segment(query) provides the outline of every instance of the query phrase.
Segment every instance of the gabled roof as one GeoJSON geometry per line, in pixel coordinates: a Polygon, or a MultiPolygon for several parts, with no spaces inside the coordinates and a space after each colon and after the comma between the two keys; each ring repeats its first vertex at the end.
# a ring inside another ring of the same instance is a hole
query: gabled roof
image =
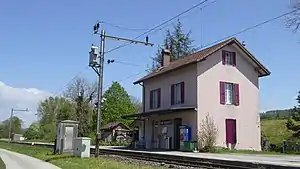
{"type": "Polygon", "coordinates": [[[228,45],[230,45],[234,43],[243,51],[247,54],[252,61],[257,64],[259,73],[259,77],[267,76],[270,75],[270,71],[259,62],[236,38],[231,38],[217,44],[194,53],[190,55],[174,61],[170,62],[170,64],[166,67],[161,67],[147,75],[135,82],[133,84],[137,84],[144,81],[144,80],[152,78],[177,69],[187,65],[201,61],[207,57],[210,56],[222,48],[228,45]]]}
{"type": "Polygon", "coordinates": [[[121,125],[125,128],[128,129],[128,127],[122,123],[120,122],[110,122],[108,123],[101,128],[102,129],[112,129],[120,125],[121,125]]]}

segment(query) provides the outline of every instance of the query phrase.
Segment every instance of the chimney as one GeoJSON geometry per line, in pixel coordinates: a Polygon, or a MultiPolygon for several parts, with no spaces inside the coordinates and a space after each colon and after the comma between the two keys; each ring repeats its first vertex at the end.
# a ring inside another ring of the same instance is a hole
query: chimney
{"type": "Polygon", "coordinates": [[[162,67],[166,67],[169,66],[171,57],[171,53],[169,49],[163,49],[161,53],[162,55],[162,61],[161,65],[162,67]]]}

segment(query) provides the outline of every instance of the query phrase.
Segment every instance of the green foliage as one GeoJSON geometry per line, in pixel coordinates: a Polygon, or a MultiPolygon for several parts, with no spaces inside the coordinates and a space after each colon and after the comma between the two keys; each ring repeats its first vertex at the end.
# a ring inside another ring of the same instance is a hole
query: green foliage
{"type": "Polygon", "coordinates": [[[161,52],[161,48],[165,48],[170,50],[171,52],[171,61],[179,59],[187,56],[193,53],[198,49],[193,46],[194,39],[193,41],[190,37],[191,33],[192,32],[184,33],[182,23],[178,20],[176,25],[173,28],[172,32],[169,30],[166,31],[165,39],[164,40],[164,44],[158,48],[156,55],[156,57],[152,58],[154,62],[153,61],[152,69],[154,70],[159,67],[161,66],[162,57],[161,52]]]}
{"type": "Polygon", "coordinates": [[[131,96],[131,101],[132,103],[135,107],[137,111],[138,112],[142,112],[143,110],[143,106],[141,101],[135,97],[133,96],[131,96]]]}
{"type": "MultiPolygon", "coordinates": [[[[15,134],[23,134],[23,132],[22,128],[23,122],[19,117],[15,116],[14,115],[12,119],[12,123],[11,134],[17,133],[15,134]]],[[[8,119],[2,122],[2,124],[0,124],[0,138],[8,138],[9,133],[10,119],[9,117],[8,119]]],[[[12,138],[12,135],[11,136],[12,138]]]]}
{"type": "Polygon", "coordinates": [[[260,118],[263,119],[288,119],[288,118],[292,113],[292,109],[287,109],[283,110],[271,110],[264,113],[260,113],[260,118]]]}
{"type": "Polygon", "coordinates": [[[24,137],[25,137],[30,140],[41,138],[41,135],[40,126],[38,122],[33,122],[35,123],[32,123],[26,131],[25,130],[24,137]]]}
{"type": "Polygon", "coordinates": [[[40,134],[34,137],[30,135],[37,130],[28,130],[27,134],[29,135],[31,139],[41,139],[51,141],[55,140],[57,128],[57,122],[65,120],[72,120],[79,121],[78,132],[78,136],[88,136],[92,131],[92,127],[93,104],[92,102],[96,95],[95,94],[96,87],[95,84],[89,83],[86,79],[82,78],[76,78],[74,83],[70,84],[64,92],[64,97],[50,97],[41,102],[38,107],[39,126],[38,130],[40,134]]]}
{"type": "Polygon", "coordinates": [[[111,86],[108,90],[107,89],[102,97],[106,99],[105,100],[102,105],[101,109],[102,113],[101,115],[102,119],[102,123],[100,124],[104,125],[110,122],[115,122],[117,121],[122,122],[127,125],[132,121],[124,120],[124,119],[120,117],[123,115],[135,113],[138,111],[137,108],[132,102],[130,97],[123,87],[117,82],[113,82],[111,86]]]}
{"type": "MultiPolygon", "coordinates": [[[[164,167],[146,166],[142,164],[132,164],[124,162],[120,162],[111,158],[100,157],[96,158],[77,158],[71,155],[53,155],[52,150],[53,152],[53,150],[49,148],[29,146],[0,142],[0,148],[6,149],[11,151],[16,152],[37,158],[38,159],[51,163],[63,169],[118,169],[164,169],[164,167]]],[[[1,166],[0,169],[2,169],[1,166]]]]}
{"type": "Polygon", "coordinates": [[[6,169],[6,166],[0,157],[0,169],[6,169]]]}
{"type": "Polygon", "coordinates": [[[290,130],[294,132],[293,136],[298,137],[300,136],[300,90],[298,93],[297,100],[296,98],[298,105],[294,107],[292,114],[288,120],[286,124],[286,127],[290,130]]]}
{"type": "Polygon", "coordinates": [[[283,140],[288,140],[292,135],[292,131],[290,131],[286,128],[286,124],[287,120],[285,119],[271,119],[273,120],[263,119],[265,120],[261,120],[261,129],[262,135],[266,136],[270,143],[278,145],[282,144],[283,140]]]}
{"type": "Polygon", "coordinates": [[[33,127],[28,129],[26,134],[29,134],[29,138],[36,139],[44,139],[49,141],[53,141],[55,139],[56,135],[57,122],[68,119],[72,120],[75,118],[74,114],[74,110],[72,104],[66,98],[56,97],[50,97],[39,103],[38,109],[38,115],[39,119],[38,123],[35,123],[33,127]],[[35,133],[33,132],[38,131],[39,135],[33,138],[30,134],[31,132],[35,133]],[[33,129],[35,130],[30,130],[33,129]]]}
{"type": "Polygon", "coordinates": [[[82,78],[77,78],[74,83],[70,85],[64,93],[65,97],[67,97],[70,101],[75,110],[74,113],[73,119],[79,122],[78,131],[78,136],[80,137],[89,136],[91,132],[96,131],[92,129],[93,123],[92,125],[92,121],[94,110],[93,112],[94,107],[92,102],[96,97],[96,85],[97,84],[88,82],[86,79],[82,78]]]}

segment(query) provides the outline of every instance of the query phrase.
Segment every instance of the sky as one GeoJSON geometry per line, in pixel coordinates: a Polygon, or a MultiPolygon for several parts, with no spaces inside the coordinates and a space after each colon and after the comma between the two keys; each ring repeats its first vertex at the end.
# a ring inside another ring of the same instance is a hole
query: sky
{"type": "MultiPolygon", "coordinates": [[[[129,38],[133,38],[180,13],[202,1],[198,0],[181,1],[177,0],[160,0],[145,1],[135,0],[127,1],[115,0],[105,1],[55,0],[49,1],[29,0],[23,1],[12,0],[8,1],[0,0],[0,120],[8,119],[11,108],[24,109],[29,107],[30,112],[15,112],[28,125],[36,119],[36,110],[39,102],[51,95],[60,95],[69,81],[77,75],[84,77],[92,82],[97,80],[97,76],[88,65],[89,50],[92,44],[99,45],[99,37],[92,34],[92,27],[97,20],[112,24],[101,25],[108,35],[129,38]]],[[[285,18],[277,20],[235,36],[239,41],[245,41],[247,49],[271,71],[271,75],[260,79],[260,110],[282,109],[292,107],[296,104],[295,98],[300,87],[300,80],[295,74],[300,71],[298,64],[300,60],[300,35],[285,27],[285,18]]],[[[191,31],[191,37],[195,40],[194,44],[199,47],[207,45],[247,28],[282,14],[291,10],[289,0],[253,0],[249,1],[233,0],[209,0],[208,2],[179,17],[183,25],[184,32],[191,31]]],[[[104,89],[108,88],[112,81],[118,81],[127,91],[131,95],[141,98],[141,88],[131,83],[146,74],[144,70],[151,66],[151,58],[155,55],[158,45],[162,43],[166,29],[171,28],[175,22],[170,22],[163,29],[148,34],[150,42],[156,44],[152,47],[141,45],[130,45],[106,54],[104,59],[115,59],[116,63],[105,65],[104,72],[104,89]]],[[[107,40],[105,47],[105,52],[124,43],[123,42],[107,40]]],[[[137,39],[144,41],[146,36],[137,39]]]]}

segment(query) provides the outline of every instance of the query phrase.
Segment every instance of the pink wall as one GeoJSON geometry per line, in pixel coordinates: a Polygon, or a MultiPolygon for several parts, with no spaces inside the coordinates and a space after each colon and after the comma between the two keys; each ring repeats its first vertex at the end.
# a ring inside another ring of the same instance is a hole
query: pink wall
{"type": "MultiPolygon", "coordinates": [[[[236,149],[246,149],[261,150],[260,141],[260,136],[259,99],[258,74],[254,71],[254,67],[249,63],[251,62],[235,45],[231,45],[223,48],[230,51],[236,51],[236,67],[222,65],[221,60],[221,50],[208,57],[205,61],[200,62],[154,78],[149,79],[144,82],[145,90],[145,98],[146,112],[150,111],[149,106],[150,91],[157,88],[161,88],[161,109],[167,109],[171,107],[171,84],[177,83],[183,81],[185,82],[185,103],[178,106],[197,106],[197,118],[194,118],[193,113],[185,113],[169,115],[168,119],[179,115],[183,118],[187,118],[189,124],[198,130],[200,127],[200,123],[204,118],[206,113],[213,117],[217,125],[219,131],[219,135],[217,141],[217,146],[226,147],[225,124],[225,118],[231,118],[236,119],[237,127],[237,142],[236,149]],[[225,81],[239,84],[240,96],[240,106],[224,105],[220,105],[219,81],[225,81]]],[[[151,138],[151,125],[150,121],[146,121],[146,128],[145,139],[149,142],[151,138]]],[[[159,117],[150,117],[149,120],[155,119],[168,118],[161,116],[159,117]]],[[[195,140],[196,131],[193,135],[195,140]]]]}
{"type": "Polygon", "coordinates": [[[145,98],[146,112],[152,110],[167,109],[171,107],[171,84],[178,83],[182,81],[186,82],[185,83],[185,103],[181,105],[175,105],[178,106],[196,106],[197,104],[197,96],[196,98],[197,90],[197,81],[196,77],[197,71],[196,63],[192,65],[188,66],[178,70],[168,73],[164,75],[149,79],[149,80],[144,81],[145,91],[145,98]],[[161,108],[157,109],[149,109],[150,105],[150,91],[157,88],[161,88],[161,108]]]}
{"type": "MultiPolygon", "coordinates": [[[[235,47],[231,45],[231,46],[224,47],[225,50],[234,51],[236,52],[236,67],[223,65],[221,59],[221,50],[208,57],[206,61],[200,62],[198,63],[197,70],[198,77],[197,78],[198,86],[197,90],[198,96],[198,121],[201,122],[207,112],[212,117],[213,117],[217,125],[219,132],[219,136],[217,140],[217,146],[226,147],[225,122],[225,118],[236,119],[237,127],[237,142],[236,149],[248,149],[261,150],[260,141],[260,135],[261,137],[260,129],[259,106],[258,74],[254,71],[254,67],[250,63],[245,55],[235,47]],[[240,106],[228,105],[220,105],[220,96],[219,81],[225,81],[239,84],[240,106]]],[[[200,123],[198,124],[198,128],[200,128],[200,123]]]]}

